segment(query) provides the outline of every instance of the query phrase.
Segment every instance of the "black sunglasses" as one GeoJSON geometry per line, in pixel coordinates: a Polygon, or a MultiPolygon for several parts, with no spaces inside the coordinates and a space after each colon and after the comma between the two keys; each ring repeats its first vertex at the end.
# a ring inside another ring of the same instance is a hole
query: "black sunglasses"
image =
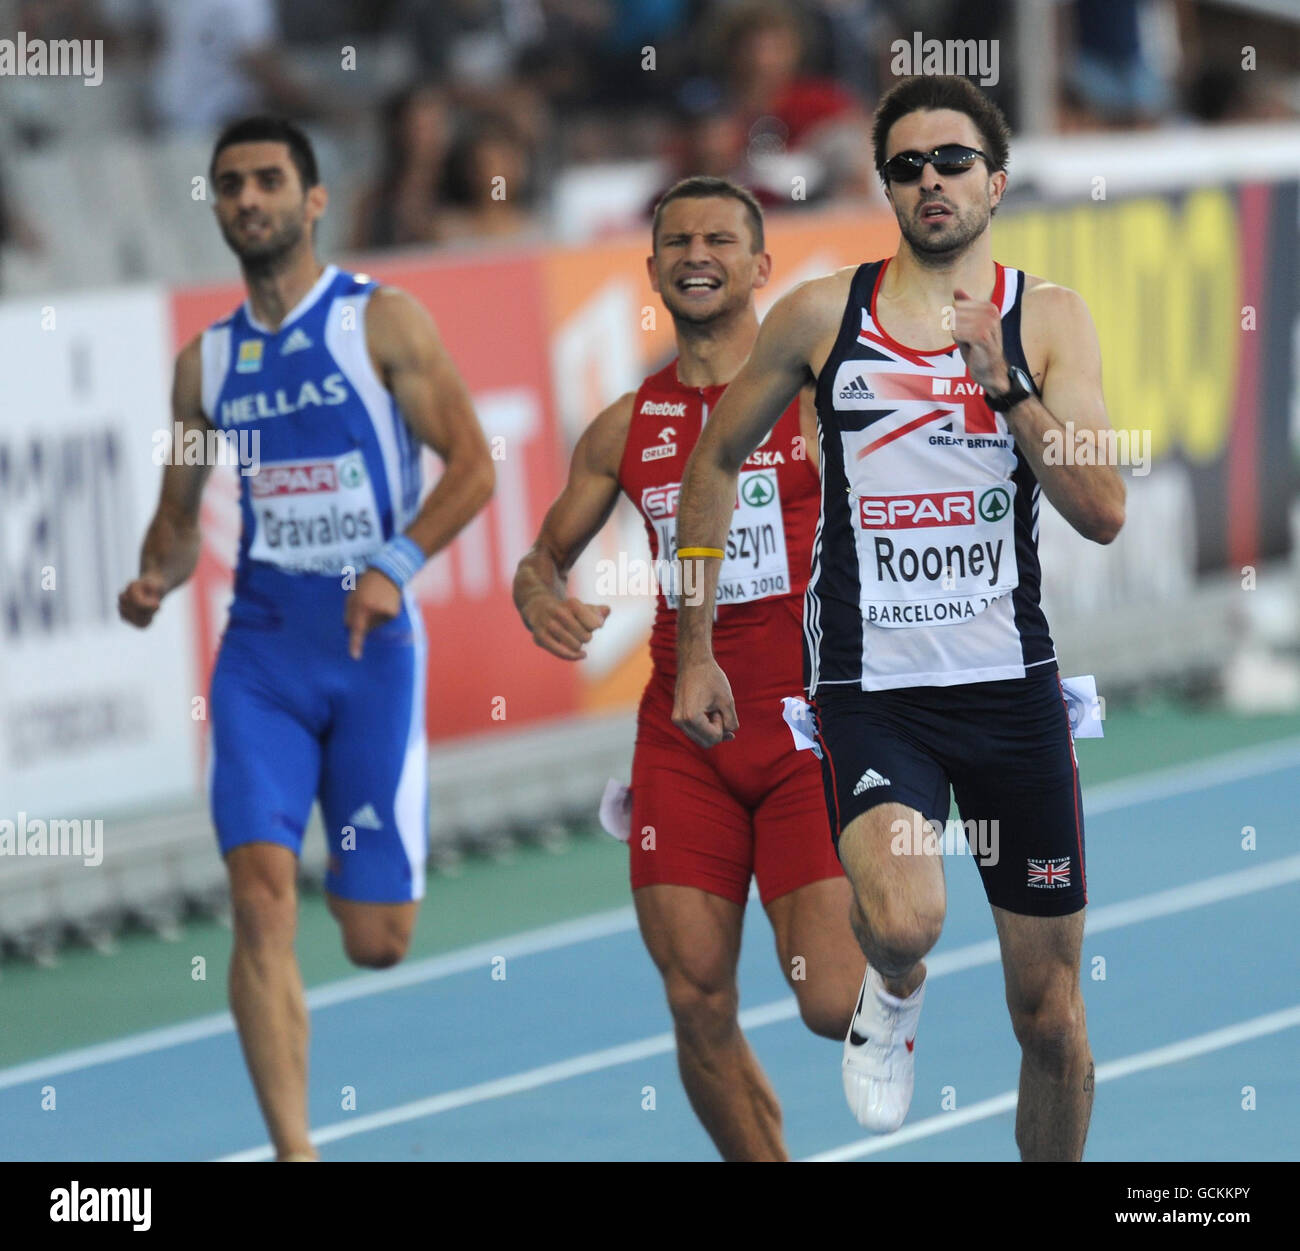
{"type": "Polygon", "coordinates": [[[983,158],[991,170],[996,168],[992,159],[980,150],[958,144],[946,144],[938,147],[927,153],[916,151],[901,152],[886,161],[883,167],[883,173],[887,181],[898,183],[912,183],[920,178],[927,163],[932,164],[937,173],[944,175],[955,175],[970,169],[978,158],[983,158]]]}

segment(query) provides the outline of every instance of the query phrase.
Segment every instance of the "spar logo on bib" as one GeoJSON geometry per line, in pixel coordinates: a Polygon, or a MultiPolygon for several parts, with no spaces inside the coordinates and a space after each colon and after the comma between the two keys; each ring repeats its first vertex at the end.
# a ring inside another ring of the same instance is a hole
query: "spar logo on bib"
{"type": "Polygon", "coordinates": [[[249,558],[302,572],[333,573],[366,557],[383,539],[381,520],[362,452],[353,451],[334,458],[262,464],[259,473],[249,479],[255,529],[250,547],[249,558]]]}
{"type": "Polygon", "coordinates": [[[981,495],[978,506],[980,518],[986,522],[995,523],[1001,521],[1011,506],[1008,492],[1000,487],[995,487],[986,491],[981,495]]]}
{"type": "Polygon", "coordinates": [[[338,470],[338,476],[341,487],[345,489],[352,489],[363,485],[366,481],[366,473],[363,454],[356,452],[344,457],[339,463],[338,470]]]}
{"type": "Polygon", "coordinates": [[[859,545],[862,614],[867,624],[889,628],[944,625],[971,619],[1018,585],[1014,524],[1014,483],[911,494],[859,496],[857,518],[864,538],[859,545]]]}
{"type": "Polygon", "coordinates": [[[740,494],[744,502],[751,507],[760,508],[765,507],[775,498],[777,491],[775,481],[770,475],[763,473],[756,473],[749,476],[742,486],[740,494]]]}
{"type": "Polygon", "coordinates": [[[671,483],[666,485],[647,488],[642,492],[641,507],[645,515],[653,521],[670,519],[676,516],[678,498],[680,491],[680,483],[671,483]]]}
{"type": "Polygon", "coordinates": [[[969,490],[904,495],[860,497],[859,524],[865,530],[890,530],[972,525],[975,519],[974,491],[969,490]]]}

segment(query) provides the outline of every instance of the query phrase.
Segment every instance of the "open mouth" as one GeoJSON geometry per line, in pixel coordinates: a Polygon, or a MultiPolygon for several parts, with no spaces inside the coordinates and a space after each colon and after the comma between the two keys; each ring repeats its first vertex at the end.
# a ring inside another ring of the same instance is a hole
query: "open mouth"
{"type": "Polygon", "coordinates": [[[921,207],[920,216],[923,220],[941,220],[950,218],[952,214],[951,210],[939,203],[931,203],[921,207]]]}
{"type": "Polygon", "coordinates": [[[719,289],[722,284],[720,279],[711,275],[690,275],[676,280],[676,289],[684,294],[707,293],[719,289]]]}

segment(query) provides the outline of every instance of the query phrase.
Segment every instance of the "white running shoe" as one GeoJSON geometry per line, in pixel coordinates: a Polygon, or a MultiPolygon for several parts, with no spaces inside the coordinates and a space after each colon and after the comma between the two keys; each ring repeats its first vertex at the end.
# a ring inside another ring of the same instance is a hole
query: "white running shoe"
{"type": "Polygon", "coordinates": [[[904,1123],[910,1104],[914,1081],[914,1046],[925,987],[925,981],[905,1000],[888,994],[878,973],[869,966],[844,1049],[842,1068],[844,1091],[849,1106],[860,1125],[877,1132],[894,1132],[904,1123]]]}

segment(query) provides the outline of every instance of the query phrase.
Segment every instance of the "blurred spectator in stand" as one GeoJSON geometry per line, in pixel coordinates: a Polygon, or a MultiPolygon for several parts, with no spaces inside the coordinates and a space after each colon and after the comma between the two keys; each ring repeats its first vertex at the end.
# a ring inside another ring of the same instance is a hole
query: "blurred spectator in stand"
{"type": "Polygon", "coordinates": [[[416,57],[421,75],[437,81],[482,84],[504,78],[521,48],[542,38],[545,22],[544,12],[556,0],[395,0],[387,22],[416,57]]]}
{"type": "Polygon", "coordinates": [[[1296,110],[1286,101],[1284,83],[1265,72],[1245,72],[1237,65],[1206,66],[1195,73],[1186,91],[1186,109],[1194,121],[1212,124],[1228,124],[1252,121],[1294,120],[1297,116],[1296,110]]]}
{"type": "MultiPolygon", "coordinates": [[[[0,173],[0,254],[6,248],[12,246],[32,255],[40,255],[46,246],[43,239],[23,213],[14,206],[7,193],[2,173],[0,173]]],[[[0,287],[3,287],[3,273],[0,271],[0,287]]]]}
{"type": "Polygon", "coordinates": [[[754,170],[748,164],[745,128],[737,115],[724,109],[717,86],[706,80],[693,80],[678,94],[676,119],[667,140],[665,157],[668,171],[661,187],[643,208],[643,216],[650,219],[662,194],[681,179],[698,175],[724,178],[750,189],[765,210],[787,206],[790,198],[756,183],[754,170]]]}
{"type": "Polygon", "coordinates": [[[484,115],[472,119],[462,134],[455,140],[448,155],[444,181],[444,208],[439,215],[438,234],[440,242],[475,238],[540,237],[541,226],[532,213],[533,190],[530,152],[515,127],[500,118],[484,115]]]}
{"type": "Polygon", "coordinates": [[[210,133],[235,117],[271,110],[299,118],[317,115],[321,111],[312,94],[286,69],[277,45],[277,22],[273,0],[163,0],[158,9],[161,43],[156,69],[155,102],[159,119],[168,130],[210,133]]]}
{"type": "Polygon", "coordinates": [[[389,100],[381,113],[383,162],[377,181],[363,193],[354,215],[349,246],[357,251],[437,241],[438,205],[453,126],[444,91],[434,84],[425,83],[401,92],[389,100]]]}
{"type": "Polygon", "coordinates": [[[1061,130],[1106,127],[1127,129],[1155,125],[1166,118],[1173,100],[1171,87],[1156,67],[1151,51],[1144,44],[1141,17],[1142,0],[1074,0],[1062,17],[1073,22],[1073,39],[1066,38],[1062,45],[1067,50],[1062,72],[1065,96],[1060,113],[1061,130]]]}
{"type": "Polygon", "coordinates": [[[725,102],[744,128],[750,164],[785,203],[798,205],[838,194],[876,194],[871,162],[869,122],[861,101],[833,80],[803,73],[804,30],[798,11],[779,0],[744,0],[724,13],[714,33],[725,102]],[[791,175],[803,176],[806,199],[792,196],[791,175]],[[799,157],[794,163],[780,159],[792,155],[799,157]]]}
{"type": "Polygon", "coordinates": [[[1300,98],[1300,22],[1269,10],[1249,13],[1215,3],[1183,1],[1179,9],[1182,45],[1186,63],[1194,68],[1183,88],[1184,107],[1192,122],[1227,124],[1246,121],[1295,119],[1300,98]],[[1288,100],[1288,79],[1292,85],[1292,96],[1288,100]]]}

